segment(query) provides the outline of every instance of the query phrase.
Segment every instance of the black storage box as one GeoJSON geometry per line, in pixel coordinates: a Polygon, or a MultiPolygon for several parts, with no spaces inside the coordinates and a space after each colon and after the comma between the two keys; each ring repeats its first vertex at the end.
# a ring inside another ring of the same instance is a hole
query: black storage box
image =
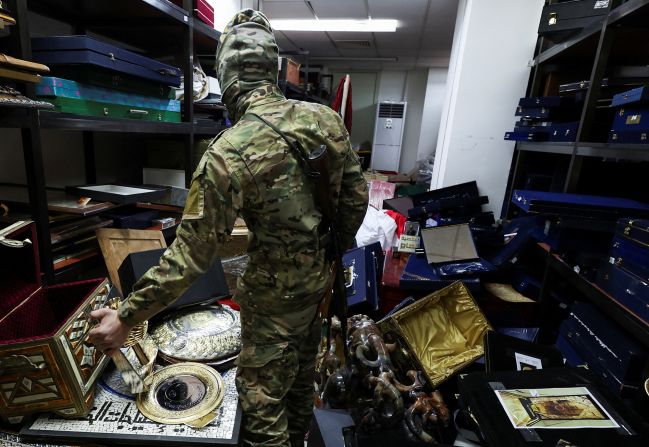
{"type": "MultiPolygon", "coordinates": [[[[167,311],[191,305],[212,302],[221,297],[227,296],[230,294],[225,278],[220,258],[217,258],[213,265],[189,287],[185,293],[166,309],[167,311]]],[[[132,292],[134,284],[152,267],[158,264],[160,258],[166,249],[157,249],[129,254],[122,263],[118,270],[118,272],[123,292],[125,296],[132,292]]]]}
{"type": "Polygon", "coordinates": [[[611,9],[619,3],[619,1],[611,0],[574,0],[558,3],[548,4],[544,6],[538,30],[539,34],[555,42],[559,42],[587,27],[602,22],[611,9]]]}

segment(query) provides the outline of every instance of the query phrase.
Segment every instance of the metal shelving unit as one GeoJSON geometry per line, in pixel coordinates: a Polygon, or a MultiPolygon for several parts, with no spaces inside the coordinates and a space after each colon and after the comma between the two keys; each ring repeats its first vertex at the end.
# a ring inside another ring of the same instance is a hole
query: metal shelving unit
{"type": "MultiPolygon", "coordinates": [[[[217,135],[223,128],[217,125],[212,126],[198,125],[194,121],[192,96],[193,62],[198,53],[215,53],[220,33],[194,18],[190,12],[193,8],[192,0],[183,0],[183,9],[167,0],[96,0],[80,2],[76,0],[9,0],[9,7],[17,21],[9,36],[3,38],[12,50],[11,54],[22,59],[32,60],[29,24],[29,11],[72,25],[76,34],[94,33],[146,51],[152,57],[173,57],[184,72],[186,100],[183,104],[183,123],[149,122],[121,119],[99,118],[34,110],[12,110],[0,112],[0,127],[21,128],[25,166],[31,211],[38,232],[40,257],[44,283],[51,283],[59,280],[62,275],[74,270],[73,266],[54,273],[52,260],[41,130],[46,129],[80,131],[83,135],[86,175],[86,181],[93,184],[96,180],[94,132],[110,132],[128,134],[181,135],[183,147],[187,185],[193,172],[192,157],[196,135],[217,135]]],[[[33,96],[33,86],[25,85],[23,90],[29,96],[33,96]]]]}
{"type": "MultiPolygon", "coordinates": [[[[609,14],[562,42],[549,47],[543,37],[539,37],[537,52],[532,64],[533,68],[526,96],[543,96],[544,88],[543,82],[548,74],[553,72],[561,77],[562,73],[569,73],[574,76],[584,75],[581,80],[589,80],[575,142],[569,143],[547,142],[518,142],[513,157],[502,213],[503,218],[511,217],[514,211],[510,203],[512,191],[524,187],[527,171],[541,164],[554,164],[558,167],[550,175],[561,176],[552,182],[554,192],[589,193],[589,187],[583,179],[587,178],[588,170],[596,162],[649,162],[649,144],[610,144],[605,141],[613,110],[601,101],[602,81],[614,67],[630,65],[649,65],[649,54],[639,42],[638,35],[644,41],[649,38],[649,0],[629,0],[623,3],[619,1],[609,14]],[[634,42],[631,48],[623,42],[634,42]]],[[[633,198],[649,201],[649,194],[639,196],[633,198]]],[[[622,177],[621,182],[629,180],[622,177]]]]}

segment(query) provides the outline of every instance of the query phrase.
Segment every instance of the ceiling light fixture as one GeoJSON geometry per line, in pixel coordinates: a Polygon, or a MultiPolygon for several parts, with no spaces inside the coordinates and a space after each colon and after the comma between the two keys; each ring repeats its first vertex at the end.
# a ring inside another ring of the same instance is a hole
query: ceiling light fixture
{"type": "Polygon", "coordinates": [[[395,32],[398,26],[398,20],[388,19],[347,20],[329,19],[325,20],[311,19],[300,20],[294,19],[280,19],[278,20],[271,20],[271,25],[275,30],[284,31],[308,31],[331,32],[395,32]]]}

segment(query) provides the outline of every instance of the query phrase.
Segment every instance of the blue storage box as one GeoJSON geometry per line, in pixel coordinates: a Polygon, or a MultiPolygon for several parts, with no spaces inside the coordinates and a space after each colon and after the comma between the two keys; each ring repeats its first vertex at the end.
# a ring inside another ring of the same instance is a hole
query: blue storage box
{"type": "Polygon", "coordinates": [[[612,101],[611,106],[616,107],[628,104],[641,103],[649,101],[649,86],[642,86],[630,90],[625,92],[614,95],[612,101]]]}
{"type": "Polygon", "coordinates": [[[518,106],[525,108],[542,107],[552,107],[571,106],[575,105],[576,101],[575,97],[567,96],[546,96],[542,97],[534,97],[520,98],[518,106]]]}
{"type": "Polygon", "coordinates": [[[611,131],[609,133],[608,142],[615,144],[647,144],[649,131],[611,131]]]}
{"type": "Polygon", "coordinates": [[[93,65],[176,87],[180,86],[182,73],[180,69],[153,59],[101,41],[85,35],[61,36],[32,38],[33,60],[48,65],[93,65]]]}
{"type": "Polygon", "coordinates": [[[347,299],[348,306],[352,312],[367,312],[376,311],[379,305],[378,296],[378,284],[377,280],[378,276],[377,272],[382,271],[382,266],[383,254],[380,243],[376,243],[350,250],[343,255],[343,268],[345,272],[347,299]]]}
{"type": "MultiPolygon", "coordinates": [[[[417,290],[431,292],[439,290],[456,282],[456,280],[443,278],[428,263],[425,256],[410,255],[399,282],[400,287],[407,290],[417,290]]],[[[480,281],[478,277],[461,278],[461,280],[472,293],[478,293],[480,290],[480,281]]]]}
{"type": "Polygon", "coordinates": [[[537,141],[535,142],[543,141],[547,141],[549,136],[547,132],[543,131],[514,131],[510,132],[506,132],[503,140],[514,141],[537,141]]]}
{"type": "Polygon", "coordinates": [[[37,96],[43,97],[61,97],[106,103],[118,104],[133,107],[139,107],[180,113],[181,109],[181,102],[177,100],[163,99],[99,87],[88,85],[65,79],[54,77],[43,77],[41,83],[35,85],[35,92],[37,96]]]}
{"type": "Polygon", "coordinates": [[[649,282],[649,247],[640,245],[622,236],[616,235],[611,246],[610,258],[610,262],[649,282]]]}
{"type": "Polygon", "coordinates": [[[634,242],[649,248],[649,220],[630,218],[624,218],[617,221],[616,233],[629,239],[634,242]]]}
{"type": "Polygon", "coordinates": [[[612,299],[628,310],[638,318],[649,325],[649,284],[639,277],[606,261],[599,269],[596,282],[600,287],[610,295],[612,299]]]}
{"type": "Polygon", "coordinates": [[[649,215],[649,205],[629,199],[610,197],[549,192],[522,190],[514,190],[512,196],[512,202],[524,212],[578,216],[582,215],[593,218],[613,218],[618,219],[622,216],[634,215],[643,216],[649,215]]]}

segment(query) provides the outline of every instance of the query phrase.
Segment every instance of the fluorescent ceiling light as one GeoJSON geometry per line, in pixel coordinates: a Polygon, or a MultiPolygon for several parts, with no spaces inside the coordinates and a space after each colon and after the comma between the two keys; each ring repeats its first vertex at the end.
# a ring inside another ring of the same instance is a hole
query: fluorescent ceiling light
{"type": "Polygon", "coordinates": [[[286,31],[317,31],[322,32],[326,31],[337,32],[395,32],[399,21],[390,19],[344,20],[333,19],[331,20],[307,19],[303,20],[291,19],[281,19],[279,20],[271,20],[271,25],[275,30],[286,31]]]}

